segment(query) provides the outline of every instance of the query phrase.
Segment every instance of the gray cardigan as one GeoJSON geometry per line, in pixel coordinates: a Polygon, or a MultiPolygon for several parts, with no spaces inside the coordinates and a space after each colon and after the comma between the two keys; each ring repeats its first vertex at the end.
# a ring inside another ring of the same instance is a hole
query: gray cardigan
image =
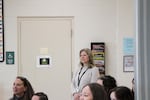
{"type": "Polygon", "coordinates": [[[74,93],[81,92],[82,89],[84,85],[87,85],[85,84],[96,82],[98,78],[100,75],[99,76],[99,71],[97,67],[89,68],[86,66],[83,67],[81,71],[81,67],[83,66],[79,66],[75,72],[73,76],[72,83],[72,95],[74,93]],[[78,83],[80,80],[80,84],[78,86],[78,83]]]}

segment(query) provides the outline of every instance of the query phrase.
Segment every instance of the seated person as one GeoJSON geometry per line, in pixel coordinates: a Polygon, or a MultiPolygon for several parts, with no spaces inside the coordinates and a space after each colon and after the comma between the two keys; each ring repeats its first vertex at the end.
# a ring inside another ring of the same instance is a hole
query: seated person
{"type": "Polygon", "coordinates": [[[13,97],[9,100],[31,100],[32,96],[34,93],[34,91],[30,83],[26,78],[21,76],[17,76],[16,79],[13,84],[13,97]]]}
{"type": "Polygon", "coordinates": [[[86,85],[82,88],[82,90],[81,95],[79,100],[107,100],[107,96],[106,92],[103,87],[104,86],[99,85],[101,84],[95,83],[90,83],[86,85]]]}
{"type": "Polygon", "coordinates": [[[135,90],[135,81],[133,77],[132,82],[132,87],[131,91],[133,95],[134,98],[135,90]]]}
{"type": "Polygon", "coordinates": [[[115,78],[109,75],[104,75],[106,76],[102,76],[97,79],[97,83],[103,86],[104,86],[104,88],[108,96],[109,96],[110,90],[118,86],[117,85],[115,78]]]}
{"type": "Polygon", "coordinates": [[[131,90],[127,87],[123,86],[118,86],[120,87],[117,87],[111,90],[110,95],[111,100],[134,100],[131,90]]]}
{"type": "Polygon", "coordinates": [[[31,100],[48,100],[48,96],[44,93],[42,92],[38,92],[33,95],[31,100]]]}

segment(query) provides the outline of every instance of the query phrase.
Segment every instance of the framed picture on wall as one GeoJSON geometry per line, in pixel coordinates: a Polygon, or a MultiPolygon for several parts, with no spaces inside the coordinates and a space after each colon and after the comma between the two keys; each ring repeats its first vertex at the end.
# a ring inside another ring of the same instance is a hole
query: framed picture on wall
{"type": "Polygon", "coordinates": [[[94,64],[95,64],[97,68],[98,66],[100,74],[103,75],[105,74],[105,46],[104,42],[92,42],[91,45],[91,52],[92,50],[94,64]]]}
{"type": "Polygon", "coordinates": [[[125,55],[123,58],[123,68],[124,72],[133,72],[134,71],[134,67],[135,63],[133,62],[135,62],[134,58],[135,60],[134,55],[125,55]]]}
{"type": "Polygon", "coordinates": [[[4,60],[4,20],[3,7],[3,0],[0,0],[0,62],[3,62],[4,60]]]}

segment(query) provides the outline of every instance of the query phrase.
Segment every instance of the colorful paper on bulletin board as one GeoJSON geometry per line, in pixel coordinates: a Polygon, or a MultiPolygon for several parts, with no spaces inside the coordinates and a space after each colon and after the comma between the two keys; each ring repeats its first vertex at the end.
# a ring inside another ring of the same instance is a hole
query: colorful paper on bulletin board
{"type": "Polygon", "coordinates": [[[131,38],[124,38],[123,41],[123,49],[124,55],[133,54],[135,54],[135,39],[131,38]]]}
{"type": "Polygon", "coordinates": [[[0,62],[3,62],[4,60],[4,21],[3,8],[3,0],[0,0],[0,62]]]}
{"type": "Polygon", "coordinates": [[[99,69],[100,74],[105,74],[105,44],[102,42],[94,42],[92,43],[91,44],[91,48],[93,56],[93,59],[94,63],[99,69]]]}

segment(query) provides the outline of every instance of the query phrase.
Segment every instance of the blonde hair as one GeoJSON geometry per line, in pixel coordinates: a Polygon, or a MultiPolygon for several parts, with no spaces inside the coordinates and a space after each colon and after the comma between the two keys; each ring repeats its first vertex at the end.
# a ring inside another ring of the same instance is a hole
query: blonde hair
{"type": "MultiPolygon", "coordinates": [[[[82,52],[86,52],[86,54],[87,54],[89,58],[88,67],[92,68],[93,67],[94,67],[93,57],[92,52],[89,48],[84,48],[80,50],[80,52],[79,56],[80,56],[82,52]]],[[[83,64],[80,60],[80,63],[83,67],[83,64]]]]}

